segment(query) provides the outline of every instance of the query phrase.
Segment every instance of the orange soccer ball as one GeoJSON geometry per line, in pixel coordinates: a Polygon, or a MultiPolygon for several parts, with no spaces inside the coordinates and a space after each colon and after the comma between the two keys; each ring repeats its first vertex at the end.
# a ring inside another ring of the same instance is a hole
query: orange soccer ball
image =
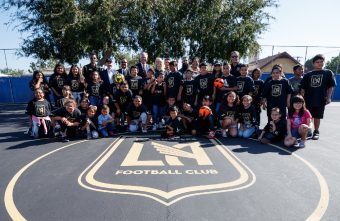
{"type": "Polygon", "coordinates": [[[199,110],[199,117],[203,117],[204,118],[208,117],[211,113],[211,111],[210,107],[206,106],[202,106],[199,110]]]}
{"type": "Polygon", "coordinates": [[[219,89],[223,87],[224,86],[224,82],[222,78],[216,78],[214,82],[214,87],[218,88],[219,89]]]}

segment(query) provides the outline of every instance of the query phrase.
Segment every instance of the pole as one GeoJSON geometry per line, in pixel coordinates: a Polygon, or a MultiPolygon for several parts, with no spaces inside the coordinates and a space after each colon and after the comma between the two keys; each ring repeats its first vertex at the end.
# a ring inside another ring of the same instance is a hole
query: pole
{"type": "Polygon", "coordinates": [[[305,58],[304,63],[306,63],[307,58],[308,46],[306,46],[305,54],[305,58]]]}
{"type": "Polygon", "coordinates": [[[5,60],[6,66],[6,73],[8,73],[9,67],[8,69],[8,65],[6,53],[6,49],[2,50],[4,51],[5,60]]]}

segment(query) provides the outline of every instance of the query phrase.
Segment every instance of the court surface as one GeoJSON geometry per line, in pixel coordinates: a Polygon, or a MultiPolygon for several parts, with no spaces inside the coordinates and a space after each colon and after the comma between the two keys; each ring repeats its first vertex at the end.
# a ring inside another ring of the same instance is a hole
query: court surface
{"type": "Polygon", "coordinates": [[[333,103],[326,108],[325,117],[321,124],[319,141],[308,141],[305,149],[285,149],[280,144],[272,145],[263,145],[253,140],[223,138],[218,136],[213,140],[188,136],[174,140],[161,139],[157,133],[150,133],[146,135],[126,134],[112,138],[93,140],[77,140],[66,143],[62,143],[54,139],[32,140],[23,133],[27,128],[27,117],[24,113],[25,105],[0,105],[0,191],[2,198],[0,205],[0,220],[109,220],[234,220],[340,220],[340,135],[340,103],[333,103]]]}

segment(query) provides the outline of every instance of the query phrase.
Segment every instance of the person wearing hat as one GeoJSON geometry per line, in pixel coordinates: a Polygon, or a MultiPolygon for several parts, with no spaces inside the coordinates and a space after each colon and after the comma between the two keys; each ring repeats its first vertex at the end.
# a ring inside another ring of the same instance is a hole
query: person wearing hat
{"type": "Polygon", "coordinates": [[[215,78],[214,77],[207,69],[207,64],[204,62],[203,61],[200,65],[200,73],[195,79],[197,87],[198,97],[198,103],[195,105],[200,106],[201,106],[201,103],[204,96],[209,96],[213,98],[214,100],[215,96],[214,83],[215,78]]]}
{"type": "Polygon", "coordinates": [[[221,78],[223,74],[222,68],[222,64],[219,62],[217,62],[214,64],[213,71],[212,73],[215,78],[221,78]]]}

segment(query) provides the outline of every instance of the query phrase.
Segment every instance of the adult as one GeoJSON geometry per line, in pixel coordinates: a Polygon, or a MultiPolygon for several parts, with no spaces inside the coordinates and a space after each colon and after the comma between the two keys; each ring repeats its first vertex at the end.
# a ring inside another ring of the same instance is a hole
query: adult
{"type": "Polygon", "coordinates": [[[302,78],[301,83],[301,89],[300,93],[305,99],[307,108],[311,113],[314,120],[314,130],[313,134],[312,139],[316,140],[319,139],[319,130],[320,122],[323,118],[325,107],[326,105],[331,103],[331,99],[336,82],[335,75],[331,70],[323,69],[325,58],[322,54],[317,54],[312,58],[313,66],[314,70],[309,72],[302,78]]]}
{"type": "Polygon", "coordinates": [[[169,72],[170,74],[170,69],[169,65],[170,61],[170,57],[169,59],[168,57],[164,59],[164,71],[165,77],[169,72]]]}
{"type": "Polygon", "coordinates": [[[160,73],[164,73],[164,64],[163,59],[162,59],[159,57],[157,57],[155,61],[155,67],[154,74],[156,79],[158,77],[160,73]]]}
{"type": "Polygon", "coordinates": [[[128,67],[128,63],[127,58],[126,60],[125,58],[121,60],[120,63],[120,67],[117,71],[117,73],[119,73],[125,76],[123,77],[127,77],[126,76],[130,75],[128,67]]]}
{"type": "Polygon", "coordinates": [[[241,75],[240,72],[240,64],[241,64],[239,60],[239,56],[240,56],[238,51],[232,51],[231,54],[231,68],[230,72],[233,76],[238,77],[241,75]]]}
{"type": "Polygon", "coordinates": [[[188,57],[184,56],[183,58],[182,56],[182,65],[181,69],[178,70],[182,75],[184,78],[186,70],[189,68],[189,62],[188,57]]]}
{"type": "Polygon", "coordinates": [[[140,55],[139,63],[136,64],[138,71],[138,75],[142,77],[143,78],[147,77],[146,76],[147,71],[150,69],[150,65],[148,63],[147,65],[148,58],[148,54],[146,52],[142,52],[140,55]]]}
{"type": "Polygon", "coordinates": [[[95,53],[91,53],[89,57],[90,59],[90,63],[84,66],[82,71],[83,75],[84,76],[87,83],[91,81],[91,75],[94,71],[98,71],[100,73],[102,70],[103,69],[98,66],[100,65],[97,65],[97,55],[95,53]]]}
{"type": "Polygon", "coordinates": [[[100,73],[100,77],[103,82],[103,86],[105,90],[108,90],[110,86],[114,81],[113,82],[113,77],[115,73],[115,70],[113,68],[113,64],[111,59],[109,58],[107,59],[106,60],[106,69],[101,71],[100,73]]]}
{"type": "Polygon", "coordinates": [[[197,75],[199,75],[200,70],[199,65],[200,60],[199,59],[198,57],[195,57],[191,59],[191,69],[193,73],[193,75],[194,79],[197,75]]]}

